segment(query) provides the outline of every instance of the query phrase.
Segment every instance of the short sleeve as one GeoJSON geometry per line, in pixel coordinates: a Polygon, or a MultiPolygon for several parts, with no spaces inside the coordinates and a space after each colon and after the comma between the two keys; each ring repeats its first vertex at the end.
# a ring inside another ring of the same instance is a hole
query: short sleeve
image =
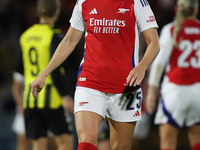
{"type": "Polygon", "coordinates": [[[134,10],[135,12],[136,20],[138,24],[138,26],[141,32],[143,32],[145,30],[152,28],[158,28],[158,26],[153,12],[152,11],[150,6],[147,0],[135,0],[134,10]]]}
{"type": "Polygon", "coordinates": [[[171,53],[173,48],[173,45],[171,36],[171,32],[170,32],[172,25],[172,23],[165,25],[162,29],[160,35],[160,40],[159,38],[160,46],[161,48],[159,53],[155,59],[151,66],[151,70],[149,76],[149,82],[148,80],[149,85],[152,85],[158,87],[160,83],[161,79],[164,69],[168,62],[170,58],[171,53]]]}
{"type": "Polygon", "coordinates": [[[75,29],[80,30],[78,31],[83,31],[83,33],[86,29],[86,25],[83,19],[82,12],[82,4],[84,0],[78,0],[73,10],[73,12],[70,20],[71,26],[72,27],[75,29]]]}
{"type": "Polygon", "coordinates": [[[158,55],[154,61],[156,63],[157,63],[161,64],[166,65],[168,61],[172,51],[173,47],[173,43],[170,28],[171,30],[172,24],[172,23],[165,25],[162,29],[160,34],[159,41],[161,49],[158,55]]]}
{"type": "Polygon", "coordinates": [[[17,72],[13,72],[13,80],[18,82],[23,83],[24,81],[24,77],[21,73],[17,72]]]}

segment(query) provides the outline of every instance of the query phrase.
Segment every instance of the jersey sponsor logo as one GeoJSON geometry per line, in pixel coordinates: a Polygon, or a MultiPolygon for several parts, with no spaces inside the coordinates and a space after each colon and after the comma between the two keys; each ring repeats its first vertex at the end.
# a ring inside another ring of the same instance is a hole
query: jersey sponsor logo
{"type": "Polygon", "coordinates": [[[121,8],[117,9],[120,10],[116,13],[122,13],[123,14],[127,11],[131,11],[128,9],[121,8]]]}
{"type": "Polygon", "coordinates": [[[125,27],[125,20],[109,19],[105,19],[107,18],[100,19],[90,18],[90,25],[91,27],[94,26],[94,33],[103,33],[110,34],[108,33],[113,34],[119,34],[119,30],[120,28],[118,27],[125,27]]]}
{"type": "Polygon", "coordinates": [[[184,30],[185,34],[189,35],[192,34],[200,34],[200,32],[199,28],[191,27],[186,27],[184,30]]]}
{"type": "Polygon", "coordinates": [[[40,36],[31,36],[27,38],[27,42],[34,41],[41,41],[42,39],[42,37],[40,36]]]}
{"type": "Polygon", "coordinates": [[[124,27],[125,25],[125,20],[121,20],[113,19],[115,20],[109,19],[105,19],[107,18],[100,19],[90,18],[90,26],[112,26],[116,27],[114,26],[120,27],[124,27]]]}
{"type": "Polygon", "coordinates": [[[148,23],[156,21],[154,16],[149,16],[149,20],[147,20],[147,24],[148,23]]]}
{"type": "Polygon", "coordinates": [[[140,0],[141,3],[143,7],[150,5],[149,4],[147,0],[140,0]]]}
{"type": "Polygon", "coordinates": [[[86,81],[86,78],[81,77],[80,76],[79,81],[86,81]]]}
{"type": "Polygon", "coordinates": [[[89,14],[97,14],[97,11],[95,7],[89,14]]]}
{"type": "Polygon", "coordinates": [[[140,114],[138,110],[133,116],[133,117],[140,116],[140,114]]]}
{"type": "Polygon", "coordinates": [[[88,102],[82,102],[84,101],[78,103],[80,104],[76,107],[78,107],[81,106],[79,107],[85,106],[83,105],[90,103],[88,102]]]}

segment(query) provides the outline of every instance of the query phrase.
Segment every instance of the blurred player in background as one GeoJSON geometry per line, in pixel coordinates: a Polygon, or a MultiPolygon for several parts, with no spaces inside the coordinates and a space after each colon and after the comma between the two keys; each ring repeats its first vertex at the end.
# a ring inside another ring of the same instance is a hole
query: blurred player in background
{"type": "Polygon", "coordinates": [[[15,115],[12,127],[13,131],[16,133],[17,137],[17,146],[16,150],[29,150],[30,146],[30,140],[26,138],[25,131],[25,125],[24,118],[23,113],[24,115],[24,110],[22,106],[23,100],[23,91],[24,79],[23,75],[16,75],[16,73],[13,77],[12,91],[13,97],[15,101],[16,105],[16,115],[15,115]]]}
{"type": "MultiPolygon", "coordinates": [[[[13,122],[12,129],[15,134],[16,132],[17,139],[17,143],[16,141],[17,147],[16,145],[16,150],[30,150],[31,148],[31,144],[30,139],[27,139],[26,137],[25,130],[24,111],[23,106],[22,108],[23,98],[23,92],[24,80],[23,76],[16,76],[16,71],[13,76],[12,92],[16,105],[16,113],[13,122]]],[[[48,146],[50,150],[57,150],[58,148],[58,146],[55,141],[54,135],[50,132],[48,132],[48,146]]],[[[69,122],[69,130],[72,131],[73,129],[72,120],[71,116],[66,110],[66,120],[68,124],[69,122]]]]}
{"type": "Polygon", "coordinates": [[[159,91],[159,87],[165,66],[166,66],[166,73],[165,73],[161,88],[161,95],[159,103],[154,122],[159,125],[160,145],[160,150],[175,150],[177,146],[178,129],[184,126],[188,126],[188,135],[191,147],[192,150],[200,150],[200,106],[199,108],[200,100],[200,31],[200,22],[196,18],[198,11],[199,4],[198,0],[177,0],[176,14],[174,22],[168,24],[163,27],[160,38],[161,50],[154,62],[151,68],[149,80],[149,85],[147,97],[147,109],[149,113],[153,113],[155,109],[157,96],[159,91]]]}
{"type": "MultiPolygon", "coordinates": [[[[73,99],[68,95],[64,81],[64,67],[65,63],[64,63],[54,71],[51,74],[47,79],[47,84],[43,90],[35,100],[31,94],[30,87],[31,82],[37,77],[46,66],[58,45],[63,37],[59,30],[54,29],[54,25],[58,18],[60,13],[60,4],[59,0],[38,0],[37,5],[37,13],[39,17],[39,23],[32,26],[23,33],[20,38],[20,50],[17,57],[17,61],[15,65],[14,81],[21,81],[24,75],[24,81],[23,104],[25,121],[26,137],[31,140],[33,146],[33,150],[42,150],[46,149],[48,141],[47,134],[48,131],[52,132],[56,141],[59,150],[73,150],[73,136],[69,128],[69,124],[66,123],[65,113],[63,107],[64,106],[65,110],[69,112],[73,112],[73,99]]],[[[17,100],[17,106],[21,109],[19,109],[23,114],[23,110],[20,105],[21,105],[19,100],[17,100]]],[[[18,92],[13,92],[16,98],[21,96],[15,94],[18,92]]],[[[14,83],[19,89],[20,87],[14,83]]]]}

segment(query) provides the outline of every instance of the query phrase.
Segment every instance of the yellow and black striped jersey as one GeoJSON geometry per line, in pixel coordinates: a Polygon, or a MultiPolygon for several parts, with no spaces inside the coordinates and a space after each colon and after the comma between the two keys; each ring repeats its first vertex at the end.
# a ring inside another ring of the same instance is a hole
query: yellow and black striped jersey
{"type": "Polygon", "coordinates": [[[59,30],[53,29],[50,25],[46,24],[35,24],[29,28],[21,35],[20,40],[20,51],[18,55],[16,66],[16,71],[24,75],[24,88],[23,107],[26,108],[40,108],[40,109],[48,107],[52,109],[56,109],[62,105],[62,101],[61,96],[67,95],[67,91],[64,84],[62,72],[60,70],[61,65],[49,75],[46,79],[46,84],[42,90],[42,91],[38,93],[38,97],[36,99],[32,96],[30,88],[31,83],[40,75],[45,68],[49,62],[52,56],[58,45],[61,41],[63,37],[59,30]]]}

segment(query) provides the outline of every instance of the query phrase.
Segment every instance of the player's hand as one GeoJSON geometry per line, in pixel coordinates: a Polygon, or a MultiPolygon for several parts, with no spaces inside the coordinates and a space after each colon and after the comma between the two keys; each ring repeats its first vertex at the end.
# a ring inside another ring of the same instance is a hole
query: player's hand
{"type": "Polygon", "coordinates": [[[146,106],[146,111],[150,114],[151,114],[155,111],[157,102],[157,98],[158,88],[153,86],[149,86],[148,89],[146,99],[146,104],[145,102],[146,106]]]}
{"type": "Polygon", "coordinates": [[[66,111],[72,113],[74,112],[74,101],[72,97],[70,96],[65,96],[63,97],[62,98],[63,102],[63,106],[65,110],[66,111]]]}
{"type": "Polygon", "coordinates": [[[142,67],[139,63],[139,65],[132,69],[129,74],[127,78],[127,83],[130,85],[128,86],[133,86],[140,85],[145,75],[145,69],[146,71],[145,67],[142,67]]]}
{"type": "Polygon", "coordinates": [[[32,83],[30,87],[31,87],[32,94],[35,99],[37,97],[37,93],[41,91],[45,84],[45,79],[47,79],[41,76],[39,76],[39,77],[35,79],[32,83]]]}

